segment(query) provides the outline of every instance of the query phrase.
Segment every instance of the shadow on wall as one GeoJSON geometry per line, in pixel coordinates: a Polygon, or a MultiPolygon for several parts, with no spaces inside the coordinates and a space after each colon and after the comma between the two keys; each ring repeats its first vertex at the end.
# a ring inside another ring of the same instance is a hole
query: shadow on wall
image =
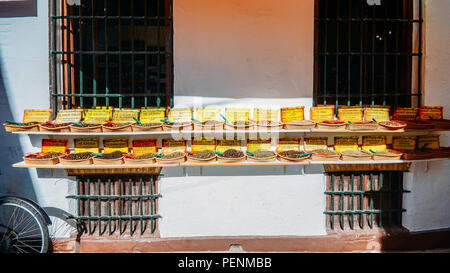
{"type": "Polygon", "coordinates": [[[37,0],[4,0],[0,1],[0,17],[33,17],[37,16],[37,0]]]}
{"type": "MultiPolygon", "coordinates": [[[[3,127],[0,130],[0,196],[5,195],[13,195],[30,199],[34,201],[37,201],[36,195],[34,189],[28,170],[26,169],[13,168],[11,165],[21,161],[24,154],[20,143],[19,136],[5,131],[3,127]]],[[[0,111],[1,121],[14,119],[12,113],[9,102],[4,78],[2,71],[2,66],[0,61],[0,111]]],[[[1,57],[1,51],[0,53],[0,59],[1,57]]]]}

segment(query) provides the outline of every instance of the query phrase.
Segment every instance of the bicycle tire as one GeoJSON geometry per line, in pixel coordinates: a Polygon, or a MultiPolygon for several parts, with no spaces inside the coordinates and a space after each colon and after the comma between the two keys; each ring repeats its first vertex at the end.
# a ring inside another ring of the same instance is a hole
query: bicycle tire
{"type": "Polygon", "coordinates": [[[35,219],[41,230],[42,240],[42,244],[40,253],[45,253],[48,251],[49,243],[49,234],[47,225],[45,221],[40,214],[35,208],[25,201],[15,198],[9,198],[7,197],[0,200],[0,206],[10,205],[19,207],[23,209],[29,213],[35,219]]]}

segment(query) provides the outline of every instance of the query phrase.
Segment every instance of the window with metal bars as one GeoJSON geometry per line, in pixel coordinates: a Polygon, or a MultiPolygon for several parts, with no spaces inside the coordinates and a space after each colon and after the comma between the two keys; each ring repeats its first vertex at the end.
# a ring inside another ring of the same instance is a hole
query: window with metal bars
{"type": "Polygon", "coordinates": [[[78,1],[52,0],[50,7],[51,51],[52,105],[53,109],[87,108],[103,106],[110,106],[122,108],[135,108],[155,106],[173,106],[173,39],[172,0],[85,0],[73,5],[67,4],[78,1]]]}
{"type": "Polygon", "coordinates": [[[403,190],[403,172],[365,172],[343,173],[326,173],[326,214],[327,229],[335,230],[337,226],[341,230],[373,228],[401,227],[402,223],[402,214],[405,210],[402,207],[402,201],[403,193],[408,191],[403,190]]]}
{"type": "Polygon", "coordinates": [[[76,200],[77,204],[78,216],[73,216],[77,221],[80,233],[85,233],[89,235],[99,234],[99,236],[116,234],[121,235],[125,233],[132,235],[142,235],[146,232],[152,234],[156,231],[157,219],[161,217],[157,213],[157,199],[161,197],[158,193],[156,175],[87,175],[83,176],[77,176],[77,194],[67,198],[76,200]]]}
{"type": "Polygon", "coordinates": [[[336,110],[339,105],[350,106],[380,105],[396,107],[417,107],[421,105],[422,87],[421,77],[422,55],[422,0],[396,0],[382,1],[377,5],[378,1],[356,0],[315,0],[315,54],[314,104],[336,105],[336,110]]]}

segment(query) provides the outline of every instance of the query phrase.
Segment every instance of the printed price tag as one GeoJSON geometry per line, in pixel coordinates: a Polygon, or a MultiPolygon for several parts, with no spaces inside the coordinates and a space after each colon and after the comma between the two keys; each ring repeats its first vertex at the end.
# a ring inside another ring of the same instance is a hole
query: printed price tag
{"type": "Polygon", "coordinates": [[[80,139],[76,139],[74,140],[75,148],[75,152],[78,153],[86,152],[99,153],[99,139],[97,138],[84,138],[80,139]]]}
{"type": "Polygon", "coordinates": [[[169,114],[168,119],[170,122],[190,122],[192,117],[192,109],[190,108],[174,108],[169,110],[169,114]]]}
{"type": "Polygon", "coordinates": [[[184,140],[177,141],[175,140],[163,140],[163,142],[162,153],[166,155],[166,154],[170,154],[176,152],[185,152],[186,150],[186,141],[184,140]]]}
{"type": "Polygon", "coordinates": [[[389,120],[389,109],[387,108],[366,108],[364,113],[364,117],[366,121],[371,121],[374,119],[378,122],[390,121],[389,120]]]}
{"type": "Polygon", "coordinates": [[[50,119],[51,114],[52,110],[49,109],[41,110],[28,109],[24,111],[23,122],[24,123],[30,123],[34,122],[43,123],[49,121],[50,119]]]}
{"type": "Polygon", "coordinates": [[[106,139],[103,141],[104,147],[104,152],[107,153],[113,153],[111,152],[119,151],[123,153],[127,153],[129,152],[128,143],[128,139],[106,139]]]}
{"type": "Polygon", "coordinates": [[[414,121],[418,115],[419,109],[417,108],[397,108],[394,113],[393,115],[393,119],[395,120],[414,121]]]}
{"type": "Polygon", "coordinates": [[[437,120],[443,119],[443,107],[441,106],[424,106],[426,107],[421,107],[419,110],[419,115],[421,120],[428,120],[432,119],[437,120]]]}
{"type": "Polygon", "coordinates": [[[337,152],[350,151],[358,151],[358,137],[356,136],[353,136],[349,137],[335,137],[335,149],[337,152]]]}
{"type": "Polygon", "coordinates": [[[278,120],[279,110],[263,109],[262,109],[256,108],[258,109],[254,109],[254,114],[253,119],[257,122],[264,121],[268,121],[277,122],[278,120]]]}
{"type": "Polygon", "coordinates": [[[440,136],[438,135],[425,135],[421,136],[418,136],[417,139],[417,148],[420,149],[422,149],[426,144],[426,149],[438,150],[440,147],[440,139],[439,141],[440,136]]]}
{"type": "Polygon", "coordinates": [[[230,149],[241,150],[241,141],[239,140],[217,140],[217,151],[220,153],[224,153],[226,150],[230,149]]]}
{"type": "Polygon", "coordinates": [[[318,122],[322,122],[326,120],[334,120],[334,107],[330,107],[332,106],[328,107],[311,107],[310,111],[311,113],[311,120],[318,122]]]}
{"type": "Polygon", "coordinates": [[[67,151],[68,147],[68,140],[60,139],[43,139],[42,142],[41,148],[41,152],[44,153],[55,152],[64,153],[67,151]]]}
{"type": "Polygon", "coordinates": [[[221,121],[223,120],[220,115],[221,113],[221,108],[212,108],[206,107],[208,108],[198,108],[196,114],[196,119],[201,122],[214,121],[221,121]]]}
{"type": "Polygon", "coordinates": [[[162,123],[161,120],[165,119],[165,109],[161,108],[159,109],[142,109],[140,115],[140,122],[144,124],[158,123],[158,124],[162,123]]]}
{"type": "Polygon", "coordinates": [[[363,139],[362,149],[366,151],[370,151],[371,150],[375,152],[385,152],[387,149],[386,140],[386,136],[364,136],[363,139]]]}
{"type": "Polygon", "coordinates": [[[216,140],[208,140],[202,139],[204,140],[192,140],[192,146],[191,144],[192,152],[194,152],[211,151],[215,152],[216,150],[216,140]]]}
{"type": "Polygon", "coordinates": [[[226,108],[226,112],[225,116],[228,121],[231,122],[239,122],[237,121],[244,122],[248,122],[249,120],[251,108],[226,108]]]}
{"type": "Polygon", "coordinates": [[[134,140],[133,143],[133,154],[137,156],[138,156],[151,153],[156,154],[157,152],[157,144],[155,139],[150,139],[148,140],[134,140]]]}
{"type": "Polygon", "coordinates": [[[416,137],[414,136],[397,136],[399,137],[394,137],[393,140],[392,144],[393,150],[404,152],[409,151],[414,151],[416,146],[416,137]]]}
{"type": "Polygon", "coordinates": [[[362,122],[363,120],[363,109],[361,108],[346,108],[342,109],[339,109],[339,120],[347,122],[349,121],[352,122],[362,122]]]}
{"type": "Polygon", "coordinates": [[[82,117],[83,110],[81,109],[73,109],[69,110],[60,110],[55,121],[56,124],[66,123],[70,123],[73,122],[78,123],[81,121],[82,117]]]}
{"type": "Polygon", "coordinates": [[[136,118],[137,119],[139,114],[139,110],[123,110],[117,109],[119,110],[115,110],[114,109],[112,122],[117,123],[135,123],[135,120],[132,118],[136,118]]]}
{"type": "Polygon", "coordinates": [[[254,152],[258,150],[263,150],[270,151],[271,149],[271,140],[249,140],[247,143],[247,151],[252,152],[254,152]]]}
{"type": "Polygon", "coordinates": [[[327,150],[328,148],[327,141],[327,137],[312,137],[310,138],[305,138],[304,143],[304,147],[305,151],[309,152],[315,150],[327,150]]]}
{"type": "Polygon", "coordinates": [[[280,138],[277,146],[277,150],[278,152],[285,151],[293,150],[298,151],[300,150],[300,144],[301,138],[280,138]]]}
{"type": "Polygon", "coordinates": [[[110,114],[109,110],[103,109],[90,109],[86,111],[85,122],[87,124],[104,124],[106,120],[109,120],[110,118],[110,114]]]}
{"type": "Polygon", "coordinates": [[[294,107],[282,108],[281,111],[281,122],[285,123],[297,120],[304,120],[304,106],[300,106],[302,107],[294,107]]]}

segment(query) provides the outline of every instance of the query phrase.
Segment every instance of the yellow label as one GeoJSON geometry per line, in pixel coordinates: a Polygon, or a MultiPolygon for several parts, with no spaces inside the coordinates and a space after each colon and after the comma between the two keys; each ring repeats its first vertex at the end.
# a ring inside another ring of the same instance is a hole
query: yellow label
{"type": "Polygon", "coordinates": [[[108,119],[111,119],[113,117],[113,113],[114,107],[110,106],[109,107],[103,106],[96,106],[98,107],[94,107],[93,109],[104,110],[108,111],[109,114],[108,119]]]}
{"type": "Polygon", "coordinates": [[[440,142],[439,140],[440,136],[438,135],[425,135],[423,136],[418,136],[417,139],[417,148],[420,149],[421,149],[426,145],[425,149],[429,149],[436,150],[440,148],[440,142]]]}
{"type": "Polygon", "coordinates": [[[335,149],[337,152],[350,151],[358,151],[358,139],[357,135],[356,137],[351,136],[353,137],[335,137],[335,149]]]}
{"type": "Polygon", "coordinates": [[[42,153],[57,152],[61,153],[65,153],[68,147],[68,140],[60,139],[44,139],[42,140],[41,151],[42,153]]]}
{"type": "Polygon", "coordinates": [[[443,107],[441,106],[424,106],[426,107],[421,107],[419,110],[419,115],[421,120],[426,120],[433,119],[438,120],[443,119],[443,107]]]}
{"type": "Polygon", "coordinates": [[[221,113],[221,108],[205,107],[207,108],[198,108],[196,114],[196,119],[201,122],[214,121],[222,121],[222,119],[220,115],[221,113]]]}
{"type": "Polygon", "coordinates": [[[310,111],[311,113],[311,120],[318,122],[322,122],[326,120],[333,120],[334,118],[334,108],[330,107],[311,107],[310,111]]]}
{"type": "Polygon", "coordinates": [[[133,143],[133,154],[137,156],[138,156],[151,153],[155,154],[157,153],[157,149],[156,140],[152,139],[153,140],[134,140],[133,143]]]}
{"type": "Polygon", "coordinates": [[[217,140],[217,151],[220,153],[224,153],[225,151],[230,149],[241,150],[241,141],[239,140],[217,140]]]}
{"type": "Polygon", "coordinates": [[[419,109],[417,108],[397,108],[394,113],[393,115],[393,119],[396,120],[401,120],[414,121],[416,118],[419,112],[419,109]]]}
{"type": "Polygon", "coordinates": [[[168,119],[170,122],[190,122],[192,117],[192,109],[190,108],[174,108],[169,110],[169,114],[168,119]]]}
{"type": "Polygon", "coordinates": [[[277,146],[277,150],[278,152],[285,151],[293,150],[298,151],[300,150],[300,142],[301,138],[280,138],[277,146]]]}
{"type": "Polygon", "coordinates": [[[37,122],[42,123],[46,122],[50,120],[51,112],[53,112],[49,109],[41,110],[28,109],[24,111],[23,122],[24,123],[28,123],[37,122]]]}
{"type": "Polygon", "coordinates": [[[216,150],[216,140],[192,140],[192,152],[199,152],[206,151],[206,150],[215,152],[216,150]]]}
{"type": "Polygon", "coordinates": [[[163,140],[163,145],[162,150],[163,154],[170,154],[176,152],[185,152],[186,150],[186,141],[182,140],[163,140]]]}
{"type": "Polygon", "coordinates": [[[119,151],[123,153],[127,153],[129,152],[128,145],[128,139],[106,139],[103,141],[104,147],[104,152],[107,153],[113,153],[111,152],[119,151]]]}
{"type": "Polygon", "coordinates": [[[271,149],[271,140],[249,140],[247,143],[247,151],[252,152],[254,152],[258,150],[263,150],[270,151],[271,149]]]}
{"type": "Polygon", "coordinates": [[[309,152],[315,150],[327,150],[328,148],[327,141],[327,137],[313,137],[309,138],[305,138],[304,141],[304,149],[309,152]]]}
{"type": "Polygon", "coordinates": [[[300,107],[294,107],[282,108],[281,111],[281,122],[285,123],[297,120],[304,120],[304,107],[302,106],[300,107]]]}
{"type": "Polygon", "coordinates": [[[233,123],[236,122],[240,121],[243,122],[248,122],[249,120],[251,108],[228,108],[227,107],[225,116],[228,121],[233,123]]]}
{"type": "Polygon", "coordinates": [[[387,108],[366,108],[365,111],[364,116],[366,121],[373,121],[374,118],[377,122],[389,121],[389,109],[387,108]]]}
{"type": "Polygon", "coordinates": [[[386,136],[364,136],[363,139],[362,149],[366,151],[370,151],[371,150],[375,152],[384,152],[387,150],[386,141],[386,136]]]}
{"type": "Polygon", "coordinates": [[[277,122],[278,120],[279,110],[263,109],[262,109],[256,108],[258,109],[254,109],[254,114],[253,119],[257,122],[264,121],[268,121],[277,122]]]}
{"type": "Polygon", "coordinates": [[[140,122],[144,124],[157,123],[162,123],[161,119],[162,120],[165,119],[165,109],[161,108],[159,109],[142,109],[140,115],[140,122]]]}
{"type": "Polygon", "coordinates": [[[85,123],[88,124],[103,124],[110,118],[110,114],[109,110],[103,109],[91,109],[87,110],[85,118],[85,123]]]}
{"type": "Polygon", "coordinates": [[[75,152],[77,153],[88,152],[99,153],[99,139],[97,138],[84,138],[80,139],[76,139],[74,140],[75,146],[75,152]]]}
{"type": "Polygon", "coordinates": [[[352,122],[359,122],[363,121],[363,109],[361,108],[346,108],[342,109],[339,109],[339,120],[347,122],[349,121],[352,122]]]}
{"type": "Polygon", "coordinates": [[[416,137],[414,136],[397,136],[399,137],[394,137],[393,140],[392,144],[393,150],[400,151],[414,151],[416,146],[416,137]]]}
{"type": "Polygon", "coordinates": [[[113,119],[112,121],[116,123],[135,123],[135,120],[132,118],[136,118],[137,119],[139,114],[139,110],[115,110],[113,113],[113,119]]]}
{"type": "Polygon", "coordinates": [[[73,122],[78,123],[81,121],[82,117],[83,110],[81,109],[73,109],[71,110],[60,110],[55,121],[56,124],[67,123],[73,122]]]}

